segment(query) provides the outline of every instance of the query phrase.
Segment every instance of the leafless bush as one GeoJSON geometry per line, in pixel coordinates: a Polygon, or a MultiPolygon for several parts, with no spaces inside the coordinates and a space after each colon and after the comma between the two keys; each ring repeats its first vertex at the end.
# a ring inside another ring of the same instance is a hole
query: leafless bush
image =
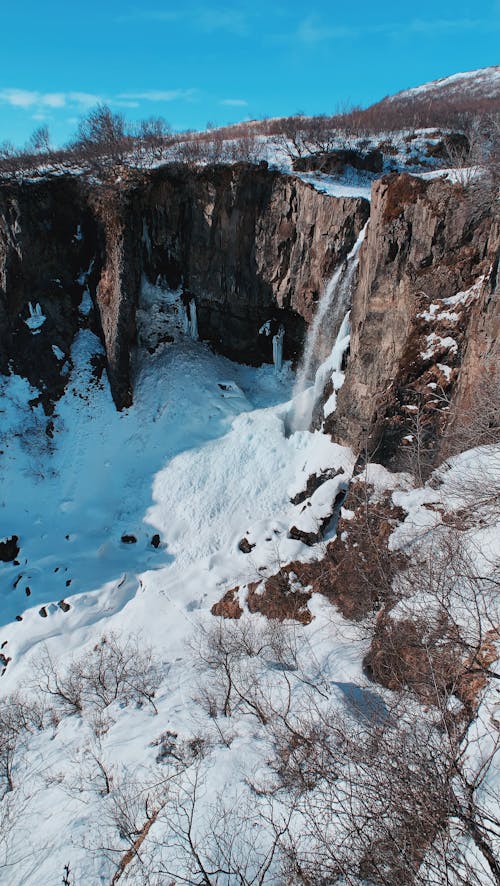
{"type": "Polygon", "coordinates": [[[15,763],[21,750],[25,749],[29,735],[41,730],[46,724],[47,711],[38,701],[25,698],[19,694],[15,694],[0,700],[0,794],[4,795],[14,789],[14,777],[13,772],[15,763]]]}
{"type": "Polygon", "coordinates": [[[126,704],[150,704],[157,714],[154,697],[161,680],[160,668],[151,648],[135,634],[123,639],[110,632],[103,636],[88,653],[73,659],[66,669],[58,666],[47,650],[34,662],[34,684],[45,694],[53,698],[65,713],[76,713],[102,711],[116,701],[126,704]]]}
{"type": "Polygon", "coordinates": [[[445,452],[448,457],[474,447],[500,443],[500,367],[492,357],[485,361],[473,390],[473,400],[467,405],[461,403],[457,406],[452,400],[450,404],[450,418],[444,435],[444,446],[445,452]]]}
{"type": "Polygon", "coordinates": [[[268,638],[257,629],[253,619],[245,619],[235,622],[220,618],[207,630],[200,629],[194,642],[195,664],[203,674],[210,673],[209,683],[204,681],[199,697],[203,699],[211,716],[221,713],[226,717],[230,717],[235,708],[242,708],[256,716],[261,723],[266,723],[268,715],[268,707],[260,658],[268,646],[268,638]],[[257,680],[257,670],[261,678],[257,680]]]}
{"type": "Polygon", "coordinates": [[[494,645],[500,630],[499,582],[495,576],[498,564],[479,558],[475,561],[473,554],[466,546],[460,530],[445,527],[436,532],[435,542],[422,551],[415,551],[410,565],[397,576],[397,591],[402,599],[397,616],[383,613],[376,626],[368,662],[376,679],[393,689],[411,688],[421,700],[442,710],[445,718],[448,699],[454,695],[461,699],[471,717],[476,709],[478,696],[489,680],[500,678],[494,663],[496,657],[494,645]]]}

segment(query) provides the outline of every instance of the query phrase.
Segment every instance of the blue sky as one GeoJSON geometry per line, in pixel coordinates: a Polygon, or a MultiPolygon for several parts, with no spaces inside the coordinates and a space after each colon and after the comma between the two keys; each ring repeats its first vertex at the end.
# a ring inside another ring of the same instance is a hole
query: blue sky
{"type": "Polygon", "coordinates": [[[175,129],[204,128],[208,121],[219,125],[244,119],[296,113],[330,113],[350,103],[367,105],[383,96],[438,77],[500,63],[500,0],[394,2],[305,0],[273,3],[268,0],[243,0],[208,2],[197,0],[127,2],[123,0],[90,0],[72,5],[65,0],[1,0],[2,47],[0,58],[0,140],[23,144],[35,127],[47,123],[54,143],[61,144],[74,132],[79,117],[101,100],[132,119],[163,115],[175,129]]]}

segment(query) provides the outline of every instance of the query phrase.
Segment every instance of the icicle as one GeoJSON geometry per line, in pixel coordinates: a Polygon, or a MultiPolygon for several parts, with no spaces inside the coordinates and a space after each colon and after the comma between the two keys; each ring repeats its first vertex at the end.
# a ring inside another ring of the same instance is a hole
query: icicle
{"type": "Polygon", "coordinates": [[[190,321],[189,316],[188,309],[186,304],[182,302],[181,304],[182,316],[182,323],[183,331],[185,335],[190,335],[190,321]]]}
{"type": "Polygon", "coordinates": [[[31,302],[29,304],[29,312],[30,316],[24,321],[28,327],[32,330],[33,334],[37,332],[43,324],[45,322],[46,318],[39,303],[36,304],[34,309],[31,302]]]}
{"type": "Polygon", "coordinates": [[[151,261],[151,254],[152,248],[151,241],[148,228],[147,223],[145,219],[143,219],[142,226],[142,242],[145,247],[147,255],[149,261],[151,261]]]}
{"type": "Polygon", "coordinates": [[[273,361],[276,373],[280,372],[282,368],[283,358],[283,345],[285,330],[283,325],[280,325],[278,332],[272,339],[273,349],[273,361]]]}
{"type": "Polygon", "coordinates": [[[198,329],[197,314],[196,303],[194,299],[191,299],[189,305],[189,329],[190,335],[193,340],[198,340],[198,329]]]}

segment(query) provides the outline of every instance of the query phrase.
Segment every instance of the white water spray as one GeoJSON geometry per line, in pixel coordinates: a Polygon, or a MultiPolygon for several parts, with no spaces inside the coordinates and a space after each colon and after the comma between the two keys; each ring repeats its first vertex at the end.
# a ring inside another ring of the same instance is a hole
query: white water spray
{"type": "Polygon", "coordinates": [[[335,271],[322,293],[314,319],[307,333],[302,362],[294,388],[290,421],[290,427],[292,432],[309,428],[315,403],[322,392],[328,371],[339,372],[343,355],[349,342],[349,316],[348,311],[351,301],[353,281],[358,267],[360,248],[365,238],[368,223],[367,221],[346,259],[335,271]],[[344,317],[334,347],[328,357],[331,338],[328,332],[336,327],[341,317],[344,317]],[[337,368],[336,363],[340,353],[340,362],[337,368]]]}

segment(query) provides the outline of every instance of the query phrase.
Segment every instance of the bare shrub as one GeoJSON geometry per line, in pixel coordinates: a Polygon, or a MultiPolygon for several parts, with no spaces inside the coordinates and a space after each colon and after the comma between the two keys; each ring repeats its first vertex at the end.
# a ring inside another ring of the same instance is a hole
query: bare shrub
{"type": "Polygon", "coordinates": [[[160,668],[151,648],[135,634],[123,639],[111,632],[102,636],[98,642],[88,653],[73,659],[65,671],[56,664],[47,649],[34,663],[33,683],[45,694],[51,696],[66,713],[76,713],[102,711],[116,701],[126,704],[150,704],[157,714],[154,697],[161,680],[160,668]]]}
{"type": "Polygon", "coordinates": [[[402,599],[397,615],[383,612],[377,621],[370,651],[365,663],[377,680],[392,689],[410,688],[425,704],[432,704],[444,711],[449,698],[454,695],[462,701],[470,718],[476,709],[478,697],[489,679],[500,679],[500,675],[494,667],[496,656],[494,644],[500,629],[499,582],[495,577],[495,562],[478,566],[463,540],[461,531],[446,527],[436,533],[436,540],[423,552],[415,552],[410,566],[397,577],[397,590],[402,599]]]}
{"type": "Polygon", "coordinates": [[[448,457],[478,446],[488,445],[500,443],[500,367],[493,357],[484,361],[473,387],[473,398],[468,404],[460,403],[458,405],[448,399],[447,403],[450,407],[450,417],[445,431],[443,445],[444,453],[448,457]]]}
{"type": "Polygon", "coordinates": [[[25,749],[29,735],[41,730],[46,724],[46,710],[39,702],[25,698],[19,694],[15,694],[0,700],[0,794],[4,795],[14,789],[14,766],[20,752],[25,749]]]}
{"type": "Polygon", "coordinates": [[[262,670],[259,658],[268,646],[268,640],[256,627],[255,622],[251,619],[242,619],[236,622],[220,618],[206,630],[200,629],[193,644],[196,666],[203,674],[210,673],[209,685],[202,685],[200,697],[204,700],[207,710],[213,716],[221,713],[228,718],[236,708],[242,708],[255,715],[261,723],[266,723],[268,704],[263,686],[256,672],[262,670]]]}

